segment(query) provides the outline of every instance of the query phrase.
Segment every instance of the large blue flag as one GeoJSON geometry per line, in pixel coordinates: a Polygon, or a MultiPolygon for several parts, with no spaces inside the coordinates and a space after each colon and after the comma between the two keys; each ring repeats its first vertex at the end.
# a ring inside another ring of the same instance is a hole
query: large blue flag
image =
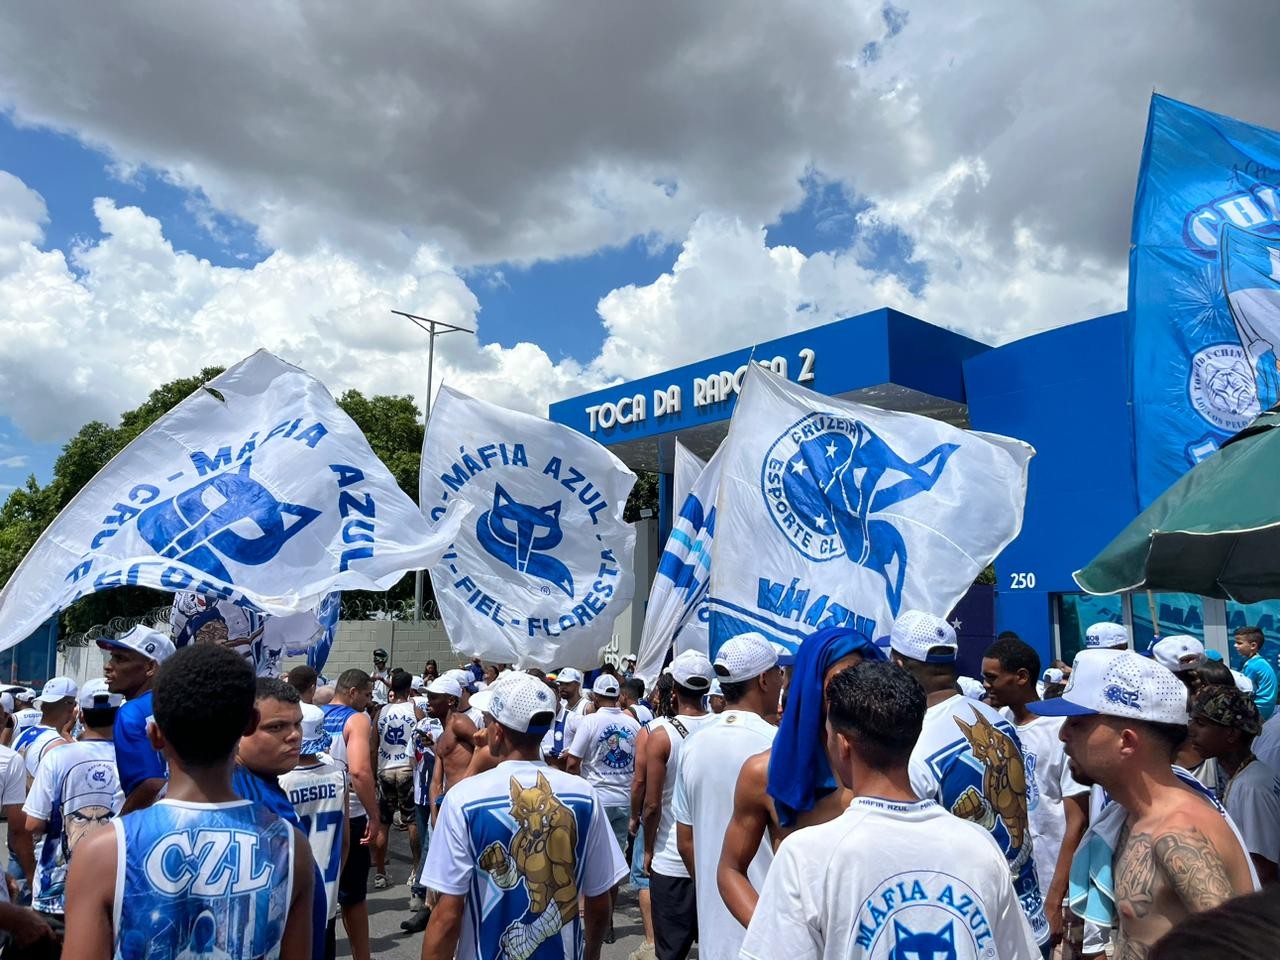
{"type": "Polygon", "coordinates": [[[1191,466],[1218,449],[1222,442],[1280,399],[1276,346],[1280,336],[1280,134],[1156,95],[1152,99],[1136,199],[1132,233],[1129,300],[1133,318],[1133,391],[1139,500],[1148,505],[1191,466]]]}

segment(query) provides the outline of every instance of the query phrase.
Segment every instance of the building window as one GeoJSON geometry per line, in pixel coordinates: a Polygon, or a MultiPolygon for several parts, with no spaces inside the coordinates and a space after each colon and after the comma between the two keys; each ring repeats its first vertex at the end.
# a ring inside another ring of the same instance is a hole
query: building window
{"type": "Polygon", "coordinates": [[[1085,632],[1090,625],[1104,621],[1123,623],[1122,597],[1118,596],[1094,596],[1086,594],[1056,594],[1055,598],[1058,630],[1058,658],[1068,663],[1072,662],[1075,656],[1084,646],[1085,632]]]}
{"type": "Polygon", "coordinates": [[[1263,631],[1265,642],[1260,655],[1275,667],[1280,651],[1280,600],[1270,600],[1246,605],[1228,601],[1226,605],[1227,639],[1227,650],[1232,668],[1239,670],[1243,659],[1236,653],[1234,646],[1234,630],[1246,626],[1257,626],[1263,631]]]}
{"type": "Polygon", "coordinates": [[[1205,615],[1203,598],[1197,595],[1177,593],[1160,593],[1149,596],[1144,592],[1135,592],[1132,596],[1132,608],[1134,649],[1140,652],[1148,651],[1153,639],[1152,608],[1154,602],[1161,637],[1179,634],[1188,634],[1200,639],[1205,637],[1205,615]]]}

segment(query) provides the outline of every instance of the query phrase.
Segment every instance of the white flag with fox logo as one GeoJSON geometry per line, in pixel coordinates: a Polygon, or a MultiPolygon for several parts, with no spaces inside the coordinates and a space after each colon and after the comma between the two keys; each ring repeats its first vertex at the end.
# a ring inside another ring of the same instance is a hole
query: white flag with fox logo
{"type": "Polygon", "coordinates": [[[454,543],[431,572],[435,595],[453,648],[459,653],[523,667],[597,667],[612,637],[615,618],[629,606],[633,592],[634,527],[623,520],[623,510],[636,476],[602,445],[571,428],[481,401],[442,386],[433,406],[424,442],[420,488],[421,508],[433,521],[460,499],[473,506],[454,543]]]}
{"type": "Polygon", "coordinates": [[[276,616],[315,611],[330,592],[343,589],[387,590],[409,570],[426,568],[437,560],[465,515],[465,506],[430,527],[370,447],[366,438],[318,380],[261,349],[197,390],[143,432],[91,479],[38,539],[0,593],[0,650],[20,642],[44,621],[85,594],[127,586],[149,587],[172,593],[190,591],[276,616]]]}

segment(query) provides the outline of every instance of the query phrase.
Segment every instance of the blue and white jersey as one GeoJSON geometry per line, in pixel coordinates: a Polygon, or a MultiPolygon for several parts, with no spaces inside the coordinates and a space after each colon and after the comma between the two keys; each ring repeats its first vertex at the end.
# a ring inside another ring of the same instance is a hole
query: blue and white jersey
{"type": "Polygon", "coordinates": [[[21,735],[14,740],[12,747],[23,759],[28,776],[34,778],[40,762],[51,747],[63,741],[62,735],[54,728],[42,724],[38,724],[24,730],[21,735]]]}
{"type": "Polygon", "coordinates": [[[279,778],[280,785],[289,797],[303,833],[307,835],[315,863],[320,871],[327,903],[326,920],[335,917],[338,911],[337,888],[341,863],[342,838],[346,825],[347,773],[338,765],[331,761],[301,766],[279,778]]]}
{"type": "Polygon", "coordinates": [[[165,800],[114,821],[118,859],[113,918],[116,960],[141,960],[160,957],[177,959],[218,957],[233,960],[279,957],[293,890],[295,829],[270,812],[245,800],[211,805],[165,800]]]}
{"type": "Polygon", "coordinates": [[[628,873],[601,804],[586,781],[540,763],[509,760],[490,770],[455,784],[446,795],[433,834],[420,884],[442,893],[467,896],[458,956],[467,960],[496,960],[500,957],[521,957],[527,960],[578,960],[583,954],[583,933],[577,906],[579,896],[597,896],[609,890],[628,873]]]}
{"type": "Polygon", "coordinates": [[[41,710],[33,708],[26,708],[17,711],[12,715],[13,729],[10,741],[10,748],[14,745],[25,730],[40,723],[42,716],[41,710]]]}
{"type": "Polygon", "coordinates": [[[443,726],[440,720],[428,715],[417,721],[414,728],[413,744],[414,748],[414,789],[415,803],[421,806],[427,806],[430,802],[429,796],[430,784],[436,758],[435,745],[443,735],[443,726]]]}
{"type": "Polygon", "coordinates": [[[1045,943],[1050,935],[1032,851],[1033,844],[1028,812],[1028,780],[1022,747],[1013,725],[987,704],[967,697],[954,696],[927,709],[922,732],[910,758],[909,772],[913,790],[919,797],[933,799],[954,815],[977,822],[991,833],[1008,861],[1021,906],[1039,943],[1045,943]]]}
{"type": "Polygon", "coordinates": [[[168,779],[167,765],[162,757],[151,745],[147,737],[147,726],[153,718],[152,695],[150,691],[125,703],[118,711],[114,727],[113,737],[121,786],[126,797],[146,779],[168,779]]]}
{"type": "Polygon", "coordinates": [[[25,814],[46,822],[43,835],[37,846],[32,906],[39,911],[54,914],[65,913],[64,895],[67,871],[73,851],[83,837],[117,816],[124,802],[116,769],[114,748],[110,741],[92,740],[68,744],[50,753],[40,765],[23,809],[25,814]]]}
{"type": "MultiPolygon", "coordinates": [[[[353,708],[344,704],[331,703],[323,707],[324,715],[324,730],[334,737],[330,754],[349,774],[349,766],[343,733],[346,723],[350,717],[358,712],[353,708]]],[[[349,817],[356,818],[366,816],[367,812],[353,789],[349,799],[349,817]]]]}

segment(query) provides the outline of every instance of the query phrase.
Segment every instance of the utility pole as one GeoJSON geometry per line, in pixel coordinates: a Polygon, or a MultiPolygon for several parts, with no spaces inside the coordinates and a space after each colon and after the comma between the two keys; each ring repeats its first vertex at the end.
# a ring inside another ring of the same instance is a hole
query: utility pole
{"type": "MultiPolygon", "coordinates": [[[[424,428],[429,420],[432,400],[434,349],[437,336],[453,332],[475,333],[472,330],[455,325],[397,310],[391,310],[393,314],[407,318],[429,335],[428,366],[428,380],[426,396],[424,404],[424,428]]],[[[425,572],[419,569],[415,574],[414,623],[420,622],[422,611],[425,572]]]]}

